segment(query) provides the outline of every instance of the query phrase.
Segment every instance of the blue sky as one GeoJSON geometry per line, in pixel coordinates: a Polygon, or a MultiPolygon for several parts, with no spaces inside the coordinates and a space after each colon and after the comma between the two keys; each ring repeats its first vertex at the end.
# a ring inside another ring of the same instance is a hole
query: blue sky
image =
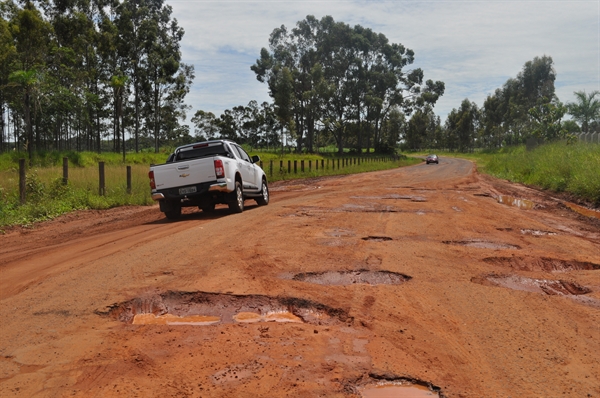
{"type": "Polygon", "coordinates": [[[481,106],[485,98],[509,79],[516,76],[526,62],[537,56],[552,56],[557,74],[556,93],[562,102],[574,101],[573,91],[600,89],[600,1],[536,0],[505,1],[463,0],[414,1],[406,0],[374,1],[257,1],[165,0],[173,9],[173,15],[186,32],[182,42],[183,62],[195,65],[196,78],[186,101],[192,108],[188,115],[188,121],[197,110],[211,111],[218,116],[226,109],[239,105],[247,105],[250,100],[270,101],[266,85],[257,81],[250,67],[259,56],[261,47],[268,47],[268,38],[273,29],[282,25],[292,28],[309,14],[319,18],[330,14],[335,20],[352,25],[359,24],[386,35],[391,42],[399,43],[415,51],[415,62],[410,68],[422,67],[426,79],[445,81],[446,91],[435,106],[435,112],[443,119],[466,98],[481,106]]]}

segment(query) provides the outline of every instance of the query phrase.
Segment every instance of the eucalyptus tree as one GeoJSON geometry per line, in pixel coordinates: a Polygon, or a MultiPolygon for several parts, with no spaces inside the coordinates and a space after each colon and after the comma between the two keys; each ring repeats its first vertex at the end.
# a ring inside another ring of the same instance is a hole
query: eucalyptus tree
{"type": "Polygon", "coordinates": [[[587,93],[585,91],[578,91],[574,92],[576,98],[576,102],[571,102],[567,104],[567,110],[574,120],[580,123],[582,132],[586,133],[590,132],[590,125],[594,122],[600,122],[600,98],[595,97],[600,95],[600,91],[594,91],[587,93]]]}
{"type": "Polygon", "coordinates": [[[8,122],[5,118],[5,112],[8,108],[10,97],[6,89],[9,82],[9,75],[11,72],[11,66],[17,53],[13,38],[7,18],[8,12],[7,8],[8,4],[3,4],[0,8],[0,12],[1,16],[0,21],[0,103],[0,152],[4,152],[8,137],[5,137],[5,132],[8,122]]]}
{"type": "Polygon", "coordinates": [[[448,116],[446,122],[446,132],[447,146],[452,150],[456,149],[461,152],[469,151],[475,148],[477,136],[480,124],[480,111],[475,103],[466,99],[463,100],[459,109],[453,109],[448,116]]]}
{"type": "Polygon", "coordinates": [[[198,110],[192,118],[191,121],[194,125],[194,134],[196,138],[201,141],[210,140],[217,138],[219,131],[218,120],[212,112],[206,112],[202,110],[198,110]]]}
{"type": "Polygon", "coordinates": [[[312,16],[307,16],[290,32],[285,26],[275,29],[270,36],[270,50],[263,48],[259,59],[251,68],[256,74],[259,81],[267,83],[282,121],[290,126],[288,130],[296,134],[296,146],[299,151],[306,140],[310,151],[317,124],[334,137],[339,152],[350,142],[362,151],[364,134],[367,133],[367,147],[371,146],[371,138],[376,149],[384,143],[381,127],[391,111],[397,107],[408,114],[427,105],[433,106],[444,90],[443,82],[423,81],[423,72],[419,69],[406,72],[402,69],[414,61],[414,52],[399,44],[390,43],[384,35],[358,25],[352,27],[342,22],[336,22],[330,15],[318,20],[312,16]]]}
{"type": "MultiPolygon", "coordinates": [[[[52,35],[52,28],[43,18],[40,12],[31,2],[27,1],[22,9],[15,10],[9,23],[9,28],[11,32],[16,52],[9,76],[9,80],[15,100],[19,101],[25,127],[25,135],[30,161],[32,158],[34,147],[33,124],[32,109],[39,101],[40,88],[43,78],[47,60],[47,55],[52,35]]],[[[9,38],[8,34],[4,37],[9,38]]]]}

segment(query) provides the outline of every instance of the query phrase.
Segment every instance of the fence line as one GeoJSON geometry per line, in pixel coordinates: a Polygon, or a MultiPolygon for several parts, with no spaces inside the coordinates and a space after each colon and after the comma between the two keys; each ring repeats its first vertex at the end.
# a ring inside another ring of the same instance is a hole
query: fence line
{"type": "MultiPolygon", "coordinates": [[[[321,159],[320,170],[323,172],[327,170],[338,171],[343,168],[361,165],[361,158],[363,163],[380,163],[400,160],[398,156],[388,156],[384,157],[352,158],[321,159]]],[[[25,204],[27,200],[26,177],[26,159],[22,158],[19,161],[19,198],[21,204],[25,204]]],[[[98,196],[105,196],[106,192],[105,173],[105,162],[101,161],[98,164],[98,196]]],[[[69,180],[68,157],[63,157],[63,175],[62,180],[63,184],[67,185],[69,180]]],[[[126,169],[127,193],[132,194],[132,175],[131,166],[127,165],[126,169]]],[[[263,161],[259,161],[259,166],[272,178],[275,172],[274,167],[274,161],[270,159],[267,171],[265,170],[263,161]]],[[[300,174],[306,173],[306,161],[302,159],[300,162],[300,174]]],[[[279,174],[282,175],[286,173],[284,166],[283,160],[279,160],[279,174]]],[[[298,160],[293,160],[293,173],[298,175],[298,160]]],[[[287,174],[292,174],[292,161],[288,159],[287,166],[287,174]]],[[[312,160],[308,160],[308,172],[312,173],[312,160]]],[[[319,172],[319,160],[315,160],[315,170],[319,172]]]]}

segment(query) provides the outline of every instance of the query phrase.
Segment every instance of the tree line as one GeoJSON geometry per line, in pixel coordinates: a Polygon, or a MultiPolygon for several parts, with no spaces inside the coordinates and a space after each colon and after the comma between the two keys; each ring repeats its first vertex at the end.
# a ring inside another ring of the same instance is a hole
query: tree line
{"type": "Polygon", "coordinates": [[[574,92],[576,101],[563,104],[556,95],[554,83],[557,76],[551,56],[542,56],[526,62],[515,78],[508,79],[504,85],[488,96],[481,107],[468,99],[463,100],[459,107],[452,110],[448,115],[444,124],[433,113],[431,109],[416,112],[409,121],[403,145],[406,149],[442,149],[465,152],[480,148],[487,148],[491,149],[526,143],[531,140],[535,143],[547,142],[559,139],[572,138],[574,133],[600,130],[600,97],[600,92],[596,91],[589,93],[582,91],[574,92]],[[571,114],[571,119],[563,120],[565,114],[571,114]]]}
{"type": "Polygon", "coordinates": [[[397,43],[390,43],[385,35],[359,25],[351,26],[327,16],[319,20],[309,15],[290,30],[283,25],[274,30],[269,37],[269,48],[263,48],[255,64],[251,66],[258,81],[267,85],[272,104],[263,104],[258,113],[256,104],[251,103],[246,107],[241,106],[224,112],[219,118],[199,110],[193,120],[199,135],[210,138],[217,134],[228,136],[229,132],[242,131],[248,126],[248,134],[236,137],[243,142],[248,140],[274,146],[288,142],[298,151],[312,152],[319,146],[334,145],[340,153],[346,148],[356,151],[394,152],[396,148],[407,116],[418,110],[433,107],[446,88],[442,81],[425,80],[422,69],[406,69],[414,62],[415,52],[397,43]],[[228,128],[236,119],[240,121],[237,129],[228,128]],[[263,131],[262,138],[251,138],[263,131]]]}
{"type": "Polygon", "coordinates": [[[180,45],[184,32],[172,15],[172,9],[161,0],[56,0],[35,2],[28,0],[21,6],[11,0],[0,3],[0,124],[0,151],[8,148],[9,137],[5,136],[5,127],[10,123],[20,148],[26,148],[31,156],[33,151],[70,149],[100,151],[105,143],[110,141],[112,151],[125,153],[125,130],[129,131],[132,137],[129,150],[139,151],[141,145],[159,147],[189,133],[187,126],[182,125],[188,106],[183,102],[194,77],[194,67],[181,62],[180,45]]]}
{"type": "Polygon", "coordinates": [[[228,138],[253,147],[282,148],[286,145],[299,152],[313,152],[324,146],[334,146],[339,151],[391,153],[400,148],[409,150],[442,149],[461,151],[519,144],[533,138],[539,141],[563,138],[574,132],[597,131],[600,118],[599,92],[576,92],[576,102],[562,104],[555,94],[556,71],[551,56],[537,57],[525,63],[521,72],[487,97],[481,107],[467,99],[449,113],[444,123],[434,112],[434,106],[446,89],[442,81],[425,80],[423,70],[411,67],[415,58],[415,52],[398,43],[391,43],[385,35],[359,25],[351,26],[327,16],[319,19],[309,15],[290,29],[283,25],[273,30],[255,63],[249,66],[258,81],[268,87],[271,103],[254,101],[225,110],[219,116],[199,109],[192,117],[193,133],[184,122],[189,106],[184,102],[194,77],[194,67],[183,63],[180,45],[184,32],[172,15],[172,9],[161,0],[64,0],[26,1],[20,5],[10,0],[0,4],[0,151],[8,150],[10,140],[29,151],[49,150],[136,151],[216,138],[228,138]],[[5,133],[10,123],[14,136],[9,138],[5,133]],[[562,120],[569,113],[573,120],[562,120]]]}

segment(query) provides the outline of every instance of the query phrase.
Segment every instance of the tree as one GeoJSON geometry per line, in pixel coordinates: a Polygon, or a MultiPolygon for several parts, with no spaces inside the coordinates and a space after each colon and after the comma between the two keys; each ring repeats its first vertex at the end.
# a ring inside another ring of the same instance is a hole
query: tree
{"type": "Polygon", "coordinates": [[[600,91],[593,91],[587,95],[585,91],[586,90],[574,92],[576,98],[576,102],[568,103],[567,106],[567,112],[574,117],[572,118],[580,123],[582,133],[588,133],[590,129],[590,125],[595,121],[600,121],[600,99],[595,96],[600,95],[600,91]]]}

